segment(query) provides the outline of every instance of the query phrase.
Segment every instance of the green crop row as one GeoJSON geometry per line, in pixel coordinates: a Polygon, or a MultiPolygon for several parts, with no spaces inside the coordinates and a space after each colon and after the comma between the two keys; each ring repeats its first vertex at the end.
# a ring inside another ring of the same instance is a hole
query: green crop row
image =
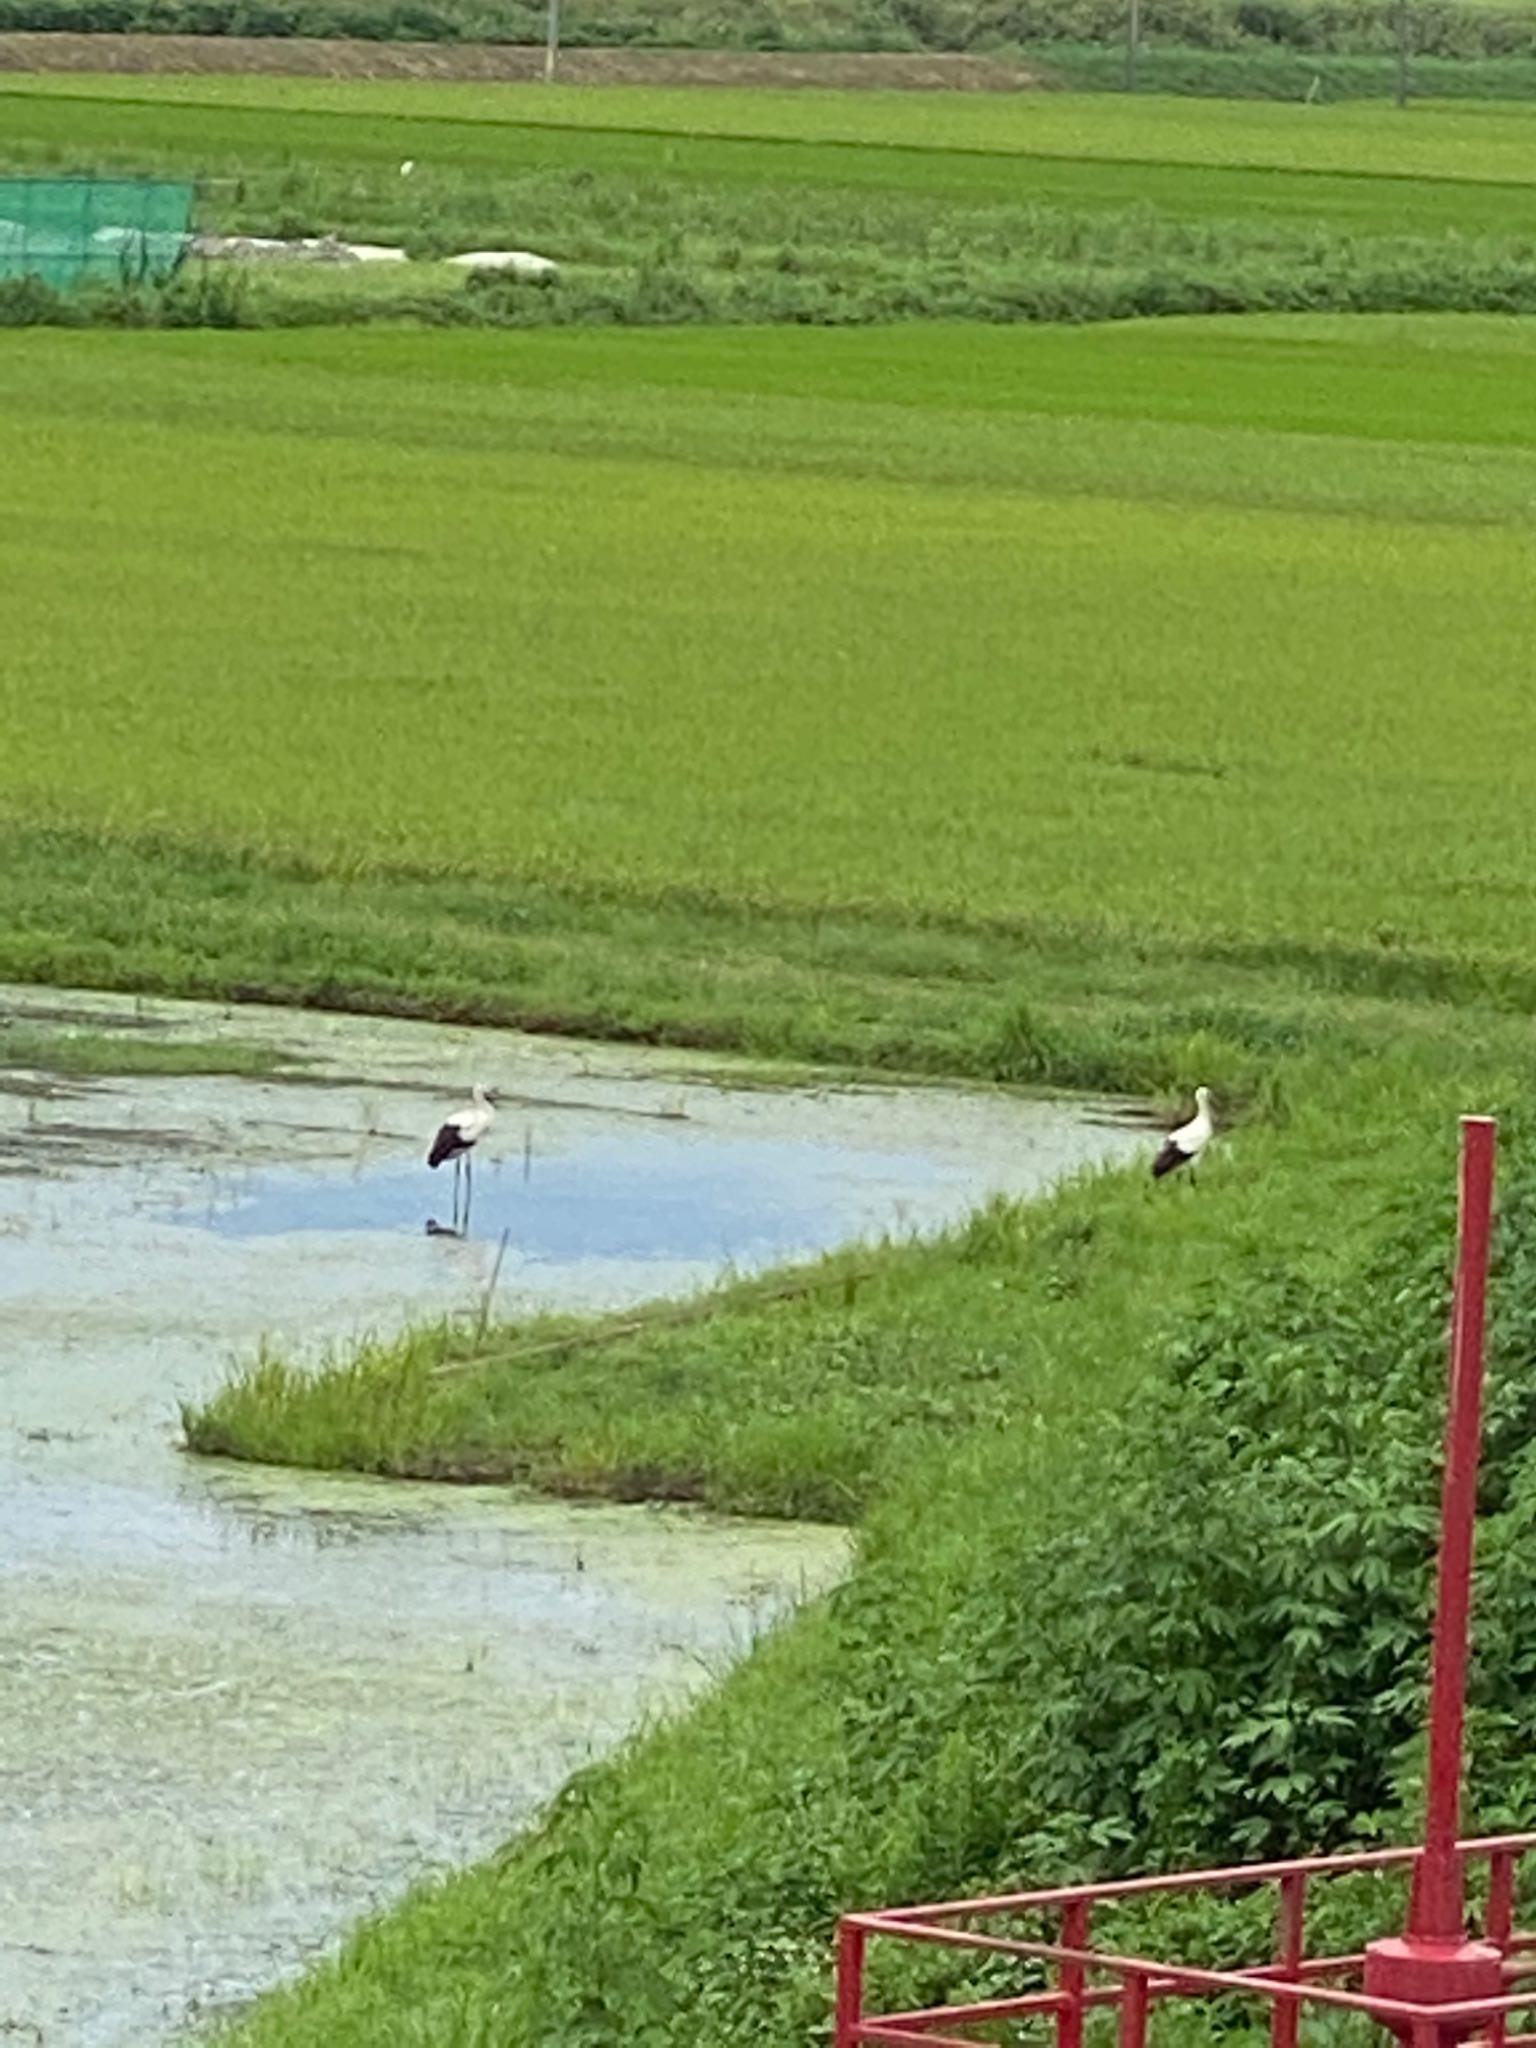
{"type": "Polygon", "coordinates": [[[173,152],[214,165],[282,156],[294,165],[345,165],[356,175],[411,156],[419,171],[511,173],[554,166],[723,183],[837,184],[853,190],[900,189],[932,203],[964,198],[1022,200],[1119,171],[1118,204],[1158,188],[1160,175],[1199,170],[1223,176],[1179,181],[1183,202],[1205,216],[1230,210],[1290,211],[1292,183],[1302,209],[1314,180],[1343,179],[1361,188],[1362,204],[1397,206],[1404,224],[1436,184],[1459,186],[1469,208],[1536,183],[1532,116],[1523,106],[1463,107],[1286,106],[1045,93],[987,94],[355,82],[279,77],[36,74],[0,82],[6,152],[36,148],[62,157],[102,151],[173,152]],[[1267,184],[1253,182],[1259,172],[1284,173],[1267,184]]]}
{"type": "MultiPolygon", "coordinates": [[[[1515,103],[1536,97],[1536,60],[1519,56],[1484,59],[1412,55],[1403,67],[1394,55],[1337,55],[1274,44],[1252,43],[1230,49],[1156,43],[1140,47],[1136,68],[1136,90],[1148,95],[1296,101],[1306,104],[1396,98],[1405,87],[1409,98],[1515,103]]],[[[1051,45],[1049,60],[1053,78],[1079,92],[1123,92],[1127,81],[1127,59],[1123,46],[1104,42],[1051,45]]]]}
{"type": "Polygon", "coordinates": [[[30,80],[26,90],[0,88],[0,164],[21,172],[126,171],[194,180],[201,225],[263,233],[323,233],[397,242],[421,257],[505,242],[508,237],[576,264],[601,265],[703,249],[776,252],[786,245],[816,249],[830,265],[868,253],[989,262],[1048,249],[1166,244],[1176,222],[1217,228],[1228,250],[1296,246],[1288,230],[1316,223],[1359,238],[1496,237],[1516,247],[1531,240],[1532,117],[1500,110],[1323,108],[1119,101],[1125,120],[1105,118],[1103,101],[1061,98],[1012,120],[861,121],[846,99],[803,124],[832,131],[819,140],[795,136],[793,109],[777,117],[787,133],[729,132],[752,115],[739,99],[700,94],[707,132],[610,125],[617,114],[639,123],[678,118],[672,103],[649,94],[598,95],[590,127],[575,124],[582,100],[561,102],[567,125],[538,120],[539,105],[510,97],[502,120],[481,117],[498,104],[465,87],[456,102],[424,87],[398,104],[364,89],[334,97],[278,94],[193,101],[159,81],[135,99],[105,85],[66,95],[30,80]]]}

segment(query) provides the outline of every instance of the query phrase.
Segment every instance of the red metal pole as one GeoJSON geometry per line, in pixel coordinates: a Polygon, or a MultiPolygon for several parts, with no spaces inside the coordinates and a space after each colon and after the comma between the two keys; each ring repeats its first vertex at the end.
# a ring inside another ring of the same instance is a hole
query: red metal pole
{"type": "Polygon", "coordinates": [[[1508,1952],[1513,1929],[1513,1912],[1516,1854],[1509,1851],[1495,1851],[1490,1858],[1490,1876],[1485,1936],[1504,1953],[1508,1952]]]}
{"type": "Polygon", "coordinates": [[[1421,1940],[1457,1943],[1463,1939],[1464,1902],[1461,1859],[1458,1853],[1469,1613],[1481,1431],[1486,1285],[1490,1238],[1496,1127],[1491,1117],[1463,1117],[1458,1260],[1451,1338],[1451,1379],[1442,1492],[1442,1519],[1429,1717],[1428,1779],[1425,1848],[1408,1931],[1421,1940]]]}
{"type": "MultiPolygon", "coordinates": [[[[1504,1956],[1508,1955],[1512,1932],[1516,1857],[1508,1852],[1496,1852],[1491,1856],[1485,1937],[1504,1956]]],[[[1487,2031],[1489,2048],[1504,2048],[1508,2026],[1507,2016],[1501,2014],[1490,2021],[1487,2031]]]]}
{"type": "Polygon", "coordinates": [[[1148,1978],[1141,1973],[1128,1973],[1124,1980],[1117,2037],[1118,2048],[1146,2048],[1148,2028],[1148,1978]]]}
{"type": "MultiPolygon", "coordinates": [[[[1063,1961],[1059,1968],[1059,1987],[1063,2001],[1057,2012],[1056,2048],[1082,2048],[1084,2027],[1086,1968],[1082,1963],[1063,1961]]],[[[1082,1951],[1087,1949],[1090,1941],[1091,1907],[1086,1900],[1072,1899],[1066,1904],[1062,1916],[1060,1937],[1061,1947],[1082,1951]]]]}
{"type": "MultiPolygon", "coordinates": [[[[1470,1598],[1480,1446],[1486,1282],[1490,1238],[1496,1126],[1490,1117],[1463,1117],[1457,1269],[1451,1332],[1451,1362],[1430,1696],[1425,1844],[1414,1873],[1406,1935],[1374,1941],[1365,1950],[1365,1994],[1408,2005],[1453,2004],[1500,1995],[1503,1961],[1496,1945],[1466,1938],[1463,1928],[1464,1895],[1462,1859],[1458,1849],[1470,1598]]],[[[1472,2024],[1417,2021],[1408,2028],[1389,2018],[1388,2024],[1415,2048],[1445,2048],[1472,2031],[1472,2024]]]]}
{"type": "MultiPolygon", "coordinates": [[[[1292,1981],[1299,1977],[1305,1942],[1306,1879],[1305,1874],[1291,1873],[1281,1880],[1277,1921],[1276,1955],[1277,1975],[1292,1981]]],[[[1271,2020],[1271,2048],[1297,2048],[1300,2008],[1296,2001],[1281,1999],[1274,2002],[1271,2020]]]]}
{"type": "Polygon", "coordinates": [[[865,1928],[844,1920],[839,1926],[836,1992],[835,2048],[856,2048],[859,2024],[863,2016],[863,1984],[867,1934],[865,1928]]]}

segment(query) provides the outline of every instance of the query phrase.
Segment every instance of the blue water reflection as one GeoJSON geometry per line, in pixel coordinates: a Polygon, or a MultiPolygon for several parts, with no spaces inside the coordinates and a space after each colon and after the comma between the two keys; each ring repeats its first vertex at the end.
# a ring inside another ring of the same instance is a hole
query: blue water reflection
{"type": "MultiPolygon", "coordinates": [[[[727,1140],[651,1132],[631,1137],[594,1136],[541,1159],[479,1159],[475,1166],[471,1235],[496,1240],[505,1228],[525,1256],[561,1262],[596,1259],[729,1259],[751,1265],[914,1227],[914,1202],[928,1223],[963,1213],[976,1192],[976,1169],[914,1153],[854,1150],[798,1142],[727,1140]]],[[[293,1233],[422,1232],[428,1217],[447,1223],[452,1206],[451,1171],[390,1167],[344,1174],[284,1170],[219,1184],[203,1205],[178,1209],[175,1220],[239,1239],[293,1233]]]]}

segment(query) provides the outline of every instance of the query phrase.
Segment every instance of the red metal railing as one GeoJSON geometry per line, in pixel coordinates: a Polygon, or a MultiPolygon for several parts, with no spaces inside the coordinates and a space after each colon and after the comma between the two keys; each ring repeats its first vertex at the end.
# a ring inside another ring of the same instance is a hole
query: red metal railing
{"type": "Polygon", "coordinates": [[[1307,1913],[1322,1881],[1366,1873],[1408,1872],[1417,1885],[1426,1851],[1420,1846],[1142,1878],[847,1915],[840,1924],[835,2048],[885,2043],[887,2048],[995,2048],[999,2023],[1050,2022],[1056,2048],[1081,2048],[1087,2014],[1110,2009],[1118,2015],[1118,2048],[1144,2048],[1153,2008],[1174,1999],[1236,1997],[1268,2004],[1272,2048],[1295,2048],[1302,2014],[1309,2008],[1363,2014],[1424,2048],[1476,2035],[1494,2048],[1536,2048],[1536,2034],[1508,2034],[1508,2015],[1536,2009],[1536,1988],[1514,1988],[1536,1975],[1536,1937],[1514,1933],[1513,1914],[1518,1865],[1536,1849],[1536,1833],[1463,1841],[1452,1845],[1458,1887],[1486,1871],[1483,1940],[1499,1952],[1501,1988],[1497,1995],[1451,2002],[1417,2003],[1360,1989],[1366,1954],[1307,1956],[1307,1913]],[[1260,1885],[1275,1889],[1273,1953],[1263,1962],[1234,1969],[1211,1968],[1170,1958],[1126,1953],[1094,1942],[1094,1920],[1111,1907],[1160,1895],[1251,1891],[1260,1885]],[[965,2004],[871,2013],[865,2010],[866,1955],[875,1940],[920,1942],[982,1957],[1006,1956],[1047,1982],[1041,1987],[965,2004]],[[1024,1931],[1044,1920],[1045,1934],[1024,1931]]]}
{"type": "Polygon", "coordinates": [[[841,1924],[835,2048],[877,2043],[916,2048],[968,2048],[1006,2022],[1053,2021],[1056,2048],[1083,2048],[1085,2017],[1107,2007],[1117,2012],[1119,2048],[1144,2048],[1153,2006],[1168,1999],[1237,1996],[1268,2003],[1272,2048],[1298,2048],[1300,2018],[1309,2007],[1368,2016],[1417,2048],[1456,2048],[1474,2035],[1490,2048],[1536,2048],[1536,2034],[1510,2035],[1509,2015],[1536,2008],[1536,1992],[1511,1988],[1536,1974],[1536,1937],[1513,1932],[1517,1865],[1536,1845],[1536,1834],[1459,1841],[1464,1714],[1481,1424],[1485,1299],[1493,1218],[1496,1126],[1488,1116],[1462,1117],[1458,1251],[1452,1316],[1439,1561],[1431,1672],[1425,1842],[1423,1846],[1156,1877],[847,1916],[841,1924]],[[1093,1942],[1095,1910],[1139,1897],[1275,1886],[1273,1954],[1264,1962],[1229,1971],[1119,1952],[1093,1942]],[[1014,1959],[1047,1986],[981,2002],[871,2015],[864,2011],[865,1951],[877,1935],[1014,1959]],[[1308,1902],[1319,1879],[1396,1869],[1411,1874],[1406,1931],[1373,1939],[1358,1955],[1307,1957],[1308,1902]],[[1477,1933],[1463,1921],[1468,1864],[1487,1864],[1485,1927],[1477,1933]],[[990,1930],[1033,1917],[1056,1921],[1056,1939],[990,1930]]]}

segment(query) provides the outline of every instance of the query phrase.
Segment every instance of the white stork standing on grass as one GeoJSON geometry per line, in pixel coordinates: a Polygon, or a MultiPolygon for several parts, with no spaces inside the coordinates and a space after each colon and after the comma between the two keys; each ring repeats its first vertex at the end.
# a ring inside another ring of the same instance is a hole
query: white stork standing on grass
{"type": "Polygon", "coordinates": [[[427,1157],[428,1166],[434,1169],[451,1160],[454,1166],[453,1225],[454,1232],[467,1231],[472,1190],[472,1150],[494,1122],[494,1096],[477,1082],[471,1090],[471,1105],[450,1115],[437,1130],[427,1157]],[[462,1217],[460,1213],[461,1185],[463,1193],[462,1217]]]}
{"type": "Polygon", "coordinates": [[[1153,1161],[1151,1170],[1154,1178],[1161,1178],[1185,1165],[1191,1168],[1191,1183],[1195,1184],[1194,1168],[1214,1135],[1214,1124],[1210,1108],[1211,1091],[1206,1086],[1195,1088],[1196,1113],[1194,1117],[1174,1130],[1169,1136],[1153,1161]]]}

